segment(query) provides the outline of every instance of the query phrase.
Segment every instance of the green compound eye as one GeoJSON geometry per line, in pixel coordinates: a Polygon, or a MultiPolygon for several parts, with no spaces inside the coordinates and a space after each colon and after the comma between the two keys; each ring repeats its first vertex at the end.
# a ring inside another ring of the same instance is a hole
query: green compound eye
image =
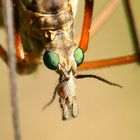
{"type": "Polygon", "coordinates": [[[77,66],[81,65],[84,59],[84,53],[81,48],[77,47],[79,48],[76,48],[75,52],[74,50],[74,56],[77,66]]]}
{"type": "Polygon", "coordinates": [[[43,54],[43,59],[44,63],[46,66],[47,67],[52,70],[54,70],[58,69],[58,67],[60,60],[58,54],[52,51],[45,51],[44,56],[43,54]]]}

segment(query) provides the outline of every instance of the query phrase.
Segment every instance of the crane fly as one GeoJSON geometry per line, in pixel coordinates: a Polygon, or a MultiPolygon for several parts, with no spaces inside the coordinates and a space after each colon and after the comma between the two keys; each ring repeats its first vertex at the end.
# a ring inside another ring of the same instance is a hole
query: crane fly
{"type": "MultiPolygon", "coordinates": [[[[16,0],[12,0],[12,3],[14,11],[14,35],[15,39],[16,61],[16,67],[17,73],[22,74],[29,74],[35,72],[39,64],[43,63],[49,69],[54,71],[59,74],[59,82],[55,88],[53,97],[51,101],[46,105],[42,108],[44,109],[50,104],[52,103],[57,93],[59,95],[59,99],[62,110],[62,119],[66,120],[72,117],[76,117],[79,111],[78,108],[78,100],[76,96],[75,84],[74,79],[91,78],[95,78],[104,82],[111,85],[121,87],[119,84],[113,83],[105,79],[93,74],[79,74],[76,69],[88,69],[96,67],[102,67],[106,66],[119,64],[132,62],[138,59],[137,55],[127,56],[119,58],[112,59],[95,62],[84,62],[84,54],[88,47],[89,37],[90,33],[89,31],[91,26],[93,10],[94,0],[85,0],[85,7],[83,27],[81,37],[79,44],[76,44],[73,37],[74,23],[74,15],[76,14],[76,10],[75,5],[77,5],[78,0],[16,0]]],[[[8,62],[7,54],[4,49],[0,45],[0,56],[7,64],[8,62]]],[[[133,32],[135,33],[135,29],[133,32]]]]}
{"type": "MultiPolygon", "coordinates": [[[[124,5],[128,20],[134,45],[135,45],[137,53],[133,55],[125,56],[117,58],[108,59],[96,61],[84,62],[84,54],[88,48],[89,34],[94,34],[103,24],[106,21],[117,4],[119,0],[110,0],[110,3],[105,7],[101,13],[94,22],[93,22],[95,26],[91,25],[94,0],[85,0],[85,7],[83,27],[80,41],[79,45],[75,43],[73,38],[74,20],[75,22],[74,15],[76,14],[76,10],[77,0],[17,0],[7,1],[3,0],[2,5],[3,9],[3,16],[5,20],[5,27],[7,30],[7,40],[8,54],[0,44],[0,56],[5,63],[8,64],[10,72],[11,92],[12,113],[14,130],[15,132],[15,140],[21,140],[21,137],[18,112],[18,102],[16,92],[15,67],[18,74],[29,74],[34,72],[37,68],[40,63],[44,63],[48,68],[55,71],[60,75],[59,82],[54,91],[54,95],[52,99],[43,109],[51,103],[52,103],[57,92],[60,97],[60,103],[62,110],[62,118],[66,120],[72,117],[76,117],[78,114],[78,107],[74,79],[89,78],[95,78],[102,81],[115,86],[121,87],[120,85],[110,82],[98,76],[92,74],[86,75],[80,74],[76,71],[84,69],[91,69],[134,62],[139,59],[139,43],[134,20],[129,0],[122,0],[124,5]],[[15,45],[16,55],[14,53],[14,47],[15,45]],[[13,24],[13,19],[14,21],[14,27],[13,24]],[[15,55],[16,57],[16,63],[15,60],[15,55]],[[12,12],[12,8],[14,9],[12,12]]],[[[0,5],[1,7],[1,0],[0,5]]]]}

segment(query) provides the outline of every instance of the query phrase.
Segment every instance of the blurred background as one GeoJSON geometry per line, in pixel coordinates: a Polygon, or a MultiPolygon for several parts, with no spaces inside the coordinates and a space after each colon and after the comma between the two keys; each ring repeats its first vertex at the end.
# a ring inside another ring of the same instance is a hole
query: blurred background
{"type": "MultiPolygon", "coordinates": [[[[67,121],[61,121],[61,109],[58,100],[58,95],[54,102],[46,110],[42,112],[42,108],[51,98],[55,87],[58,81],[58,75],[54,72],[47,69],[43,64],[39,67],[38,71],[33,74],[25,76],[17,75],[18,94],[20,103],[19,105],[20,111],[20,122],[23,140],[54,140],[58,139],[65,140],[86,140],[84,139],[93,140],[140,140],[140,65],[137,63],[130,64],[90,70],[81,71],[78,73],[93,73],[101,76],[113,82],[120,84],[125,88],[122,89],[109,85],[94,79],[85,79],[76,81],[77,87],[77,94],[79,102],[79,107],[80,113],[75,119],[71,119],[67,121]]],[[[121,0],[118,7],[113,15],[95,36],[91,36],[88,50],[86,53],[86,60],[98,60],[100,59],[126,55],[135,53],[135,51],[130,34],[126,17],[121,0]]],[[[0,58],[0,140],[13,140],[13,131],[11,115],[11,109],[9,87],[9,79],[8,75],[9,73],[8,68],[0,58]]],[[[79,2],[77,14],[75,22],[75,38],[79,36],[81,32],[84,4],[84,0],[80,1],[79,2]]],[[[139,10],[140,2],[139,0],[131,0],[135,21],[136,19],[138,33],[140,33],[140,14],[139,10]]],[[[95,1],[94,8],[94,19],[100,11],[110,0],[95,1]]],[[[6,46],[6,36],[4,28],[1,25],[0,30],[0,43],[4,46],[6,46]]]]}

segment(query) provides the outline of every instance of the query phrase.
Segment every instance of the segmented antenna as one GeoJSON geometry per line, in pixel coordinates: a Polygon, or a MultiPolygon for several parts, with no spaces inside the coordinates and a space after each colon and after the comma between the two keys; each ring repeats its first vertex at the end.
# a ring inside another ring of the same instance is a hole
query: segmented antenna
{"type": "Polygon", "coordinates": [[[110,85],[116,86],[122,88],[123,88],[121,85],[111,82],[103,78],[93,74],[79,74],[75,76],[76,79],[89,78],[94,78],[106,83],[110,85]]]}

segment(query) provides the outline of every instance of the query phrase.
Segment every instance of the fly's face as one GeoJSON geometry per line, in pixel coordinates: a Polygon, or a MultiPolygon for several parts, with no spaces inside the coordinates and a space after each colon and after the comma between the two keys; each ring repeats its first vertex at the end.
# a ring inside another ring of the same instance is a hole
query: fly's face
{"type": "Polygon", "coordinates": [[[84,59],[84,54],[82,50],[82,49],[75,45],[76,46],[67,46],[53,50],[49,50],[45,51],[43,58],[44,63],[47,67],[48,68],[52,70],[56,70],[56,72],[60,74],[63,78],[63,79],[68,80],[69,80],[70,76],[70,72],[71,73],[74,75],[72,76],[76,75],[76,69],[81,63],[82,65],[82,63],[84,59]]]}
{"type": "Polygon", "coordinates": [[[63,114],[63,118],[66,119],[67,119],[72,116],[77,116],[78,112],[77,100],[76,96],[75,87],[74,77],[76,76],[76,68],[83,62],[84,58],[84,54],[81,48],[79,48],[76,44],[71,41],[67,41],[67,44],[63,39],[58,41],[57,47],[54,47],[56,42],[55,43],[53,42],[45,52],[43,58],[44,63],[49,69],[54,70],[60,75],[59,83],[55,91],[56,92],[59,94],[60,98],[60,104],[62,108],[63,114]],[[53,43],[53,47],[52,45],[53,43]]]}
{"type": "Polygon", "coordinates": [[[69,36],[63,32],[59,31],[59,32],[55,34],[54,38],[52,40],[46,48],[45,52],[43,56],[44,63],[48,68],[52,70],[56,70],[56,72],[60,74],[63,78],[63,79],[68,80],[70,76],[71,71],[72,72],[74,76],[76,73],[76,68],[83,62],[84,58],[84,54],[81,48],[76,45],[73,40],[71,40],[69,36]]]}

